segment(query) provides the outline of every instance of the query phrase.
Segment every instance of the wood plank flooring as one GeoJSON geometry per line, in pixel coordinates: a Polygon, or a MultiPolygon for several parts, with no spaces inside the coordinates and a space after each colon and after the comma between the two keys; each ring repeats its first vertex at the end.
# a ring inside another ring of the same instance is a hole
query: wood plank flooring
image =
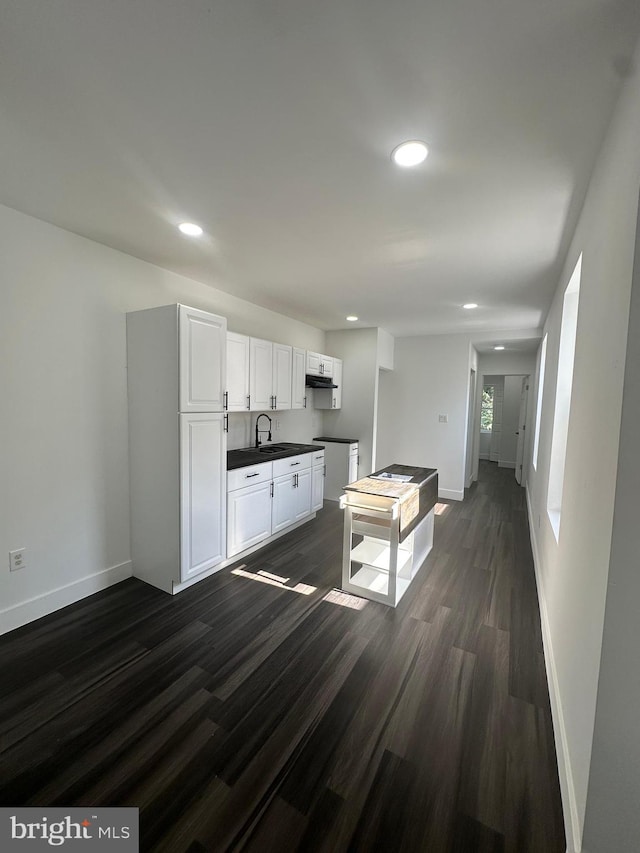
{"type": "Polygon", "coordinates": [[[465,501],[438,504],[434,548],[408,594],[396,610],[339,593],[342,514],[330,501],[315,521],[173,598],[133,578],[0,639],[0,802],[4,805],[132,805],[140,807],[141,851],[252,851],[265,853],[361,851],[459,853],[565,853],[564,832],[524,494],[510,471],[482,462],[480,480],[466,494],[465,501]]]}

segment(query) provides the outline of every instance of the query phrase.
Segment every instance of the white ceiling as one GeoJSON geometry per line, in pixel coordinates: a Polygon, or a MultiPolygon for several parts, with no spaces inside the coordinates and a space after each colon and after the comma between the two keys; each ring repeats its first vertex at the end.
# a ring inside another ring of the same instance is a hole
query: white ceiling
{"type": "Polygon", "coordinates": [[[631,0],[254,0],[3,0],[0,9],[0,202],[282,313],[326,329],[346,328],[345,314],[357,313],[361,325],[379,325],[396,334],[538,328],[547,309],[593,164],[640,31],[640,2],[631,0]],[[401,170],[390,162],[390,149],[407,138],[422,138],[430,144],[430,158],[416,170],[401,170]],[[180,236],[174,225],[185,220],[201,223],[207,236],[199,242],[180,236]],[[474,313],[459,308],[466,300],[481,303],[474,313]]]}

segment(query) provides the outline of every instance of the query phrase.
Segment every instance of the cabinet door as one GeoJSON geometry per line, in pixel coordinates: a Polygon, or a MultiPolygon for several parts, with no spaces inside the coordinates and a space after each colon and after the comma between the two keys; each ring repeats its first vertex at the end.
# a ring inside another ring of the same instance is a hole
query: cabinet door
{"type": "Polygon", "coordinates": [[[312,486],[311,507],[311,511],[315,512],[323,508],[324,484],[324,464],[319,465],[315,465],[312,470],[312,486]]]}
{"type": "Polygon", "coordinates": [[[306,368],[306,351],[298,348],[293,348],[292,353],[292,409],[301,409],[306,408],[307,401],[305,384],[306,368]]]}
{"type": "Polygon", "coordinates": [[[239,489],[228,493],[227,504],[227,557],[231,557],[249,548],[267,538],[271,532],[271,481],[239,489]]]}
{"type": "Polygon", "coordinates": [[[224,560],[226,555],[225,540],[226,527],[225,522],[226,438],[223,428],[223,413],[180,415],[180,518],[181,581],[187,580],[194,575],[211,568],[224,560]]]}
{"type": "Polygon", "coordinates": [[[343,379],[342,360],[335,358],[333,360],[333,381],[338,387],[332,390],[332,408],[337,409],[341,409],[342,397],[342,383],[343,379]]]}
{"type": "Polygon", "coordinates": [[[311,513],[312,493],[312,469],[301,470],[296,476],[294,496],[295,505],[294,514],[294,522],[302,520],[311,513]]]}
{"type": "Polygon", "coordinates": [[[274,408],[279,410],[292,408],[292,347],[287,345],[277,344],[273,343],[273,383],[272,390],[274,401],[274,408]]]}
{"type": "Polygon", "coordinates": [[[359,456],[356,448],[355,452],[350,452],[348,459],[348,483],[355,482],[358,478],[358,468],[359,456]]]}
{"type": "Polygon", "coordinates": [[[333,358],[325,355],[320,355],[320,372],[322,376],[332,377],[333,373],[333,358]]]}
{"type": "Polygon", "coordinates": [[[322,356],[318,353],[307,351],[306,356],[306,373],[312,375],[321,376],[321,362],[322,356]]]}
{"type": "Polygon", "coordinates": [[[226,347],[226,371],[227,379],[226,388],[228,396],[227,401],[227,410],[233,412],[249,410],[249,374],[250,340],[248,336],[228,332],[226,347]]]}
{"type": "Polygon", "coordinates": [[[226,319],[206,312],[179,305],[179,370],[180,380],[179,407],[181,412],[217,412],[223,410],[224,394],[226,382],[226,319]]]}
{"type": "Polygon", "coordinates": [[[250,342],[250,403],[251,411],[272,409],[273,384],[272,377],[273,343],[251,337],[250,342]]]}
{"type": "Polygon", "coordinates": [[[296,510],[295,479],[295,474],[288,474],[275,478],[273,482],[272,520],[271,527],[272,534],[279,532],[294,523],[296,510]]]}

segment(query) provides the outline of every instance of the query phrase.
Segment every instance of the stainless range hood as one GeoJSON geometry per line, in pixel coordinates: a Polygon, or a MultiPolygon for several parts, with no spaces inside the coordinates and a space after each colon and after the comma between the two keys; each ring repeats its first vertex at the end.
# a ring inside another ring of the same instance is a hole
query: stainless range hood
{"type": "Polygon", "coordinates": [[[330,377],[322,377],[306,374],[305,386],[317,389],[334,389],[339,387],[337,386],[330,377]]]}

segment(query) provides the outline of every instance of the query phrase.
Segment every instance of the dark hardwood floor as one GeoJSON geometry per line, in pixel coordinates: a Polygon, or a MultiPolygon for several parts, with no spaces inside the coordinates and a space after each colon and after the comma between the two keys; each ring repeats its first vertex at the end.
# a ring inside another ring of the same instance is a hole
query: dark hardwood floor
{"type": "Polygon", "coordinates": [[[482,462],[480,478],[462,501],[438,504],[434,548],[409,592],[396,610],[339,593],[342,514],[329,501],[317,519],[246,560],[172,598],[133,578],[0,639],[0,804],[5,805],[132,805],[140,807],[141,851],[391,851],[439,853],[565,853],[563,823],[524,494],[510,471],[482,462]]]}

